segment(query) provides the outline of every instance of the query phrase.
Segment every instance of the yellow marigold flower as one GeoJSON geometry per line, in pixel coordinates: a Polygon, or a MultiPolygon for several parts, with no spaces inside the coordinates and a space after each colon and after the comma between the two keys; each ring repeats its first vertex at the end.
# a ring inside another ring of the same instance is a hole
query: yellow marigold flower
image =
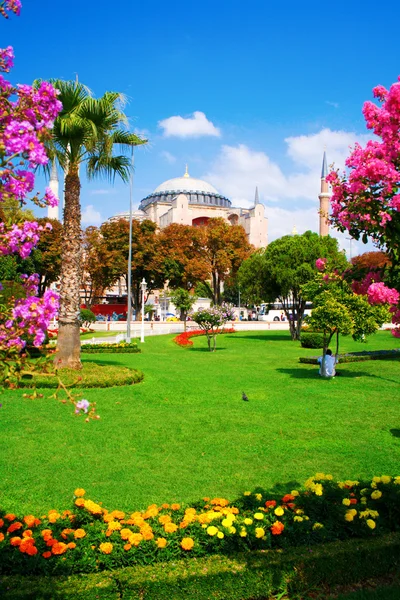
{"type": "Polygon", "coordinates": [[[118,510],[113,510],[111,514],[114,519],[116,519],[120,520],[124,519],[125,515],[126,514],[122,511],[118,510]]]}
{"type": "Polygon", "coordinates": [[[303,517],[299,516],[295,516],[294,519],[295,522],[301,522],[303,521],[303,517]]]}
{"type": "Polygon", "coordinates": [[[85,491],[83,488],[77,488],[78,489],[75,489],[74,494],[77,498],[78,497],[84,496],[86,492],[85,491]]]}
{"type": "Polygon", "coordinates": [[[385,484],[389,484],[392,480],[393,479],[389,476],[382,475],[381,478],[382,483],[385,484]]]}
{"type": "Polygon", "coordinates": [[[207,531],[208,535],[212,536],[216,535],[218,531],[217,527],[213,526],[209,526],[207,529],[207,531]]]}
{"type": "Polygon", "coordinates": [[[101,543],[99,547],[100,551],[105,554],[109,554],[111,553],[114,545],[108,542],[104,542],[106,543],[101,543]]]}
{"type": "Polygon", "coordinates": [[[331,474],[326,474],[325,478],[327,479],[325,480],[332,481],[333,479],[333,475],[331,474]]]}
{"type": "Polygon", "coordinates": [[[151,528],[142,528],[140,532],[143,537],[144,540],[149,541],[147,540],[152,540],[154,537],[154,535],[151,528]]]}
{"type": "Polygon", "coordinates": [[[112,521],[108,523],[108,529],[112,531],[121,530],[121,523],[118,521],[112,521]]]}
{"type": "Polygon", "coordinates": [[[297,490],[293,490],[290,492],[292,496],[297,497],[299,496],[299,492],[297,490]]]}
{"type": "Polygon", "coordinates": [[[360,501],[362,505],[363,503],[363,505],[367,504],[367,499],[366,497],[362,497],[360,501]]]}
{"type": "Polygon", "coordinates": [[[303,517],[304,520],[309,520],[309,517],[305,515],[303,517]]]}
{"type": "Polygon", "coordinates": [[[181,546],[184,550],[188,551],[192,549],[194,545],[194,541],[192,538],[188,537],[187,538],[183,538],[181,542],[181,546]]]}
{"type": "Polygon", "coordinates": [[[351,503],[350,500],[351,499],[345,498],[342,500],[342,504],[346,506],[350,506],[351,503]]]}
{"type": "Polygon", "coordinates": [[[174,523],[170,522],[166,522],[164,526],[164,529],[166,533],[174,533],[178,528],[178,526],[174,523]]]}
{"type": "Polygon", "coordinates": [[[139,533],[132,533],[129,537],[129,543],[135,546],[138,546],[143,539],[143,535],[139,533]]]}
{"type": "Polygon", "coordinates": [[[347,487],[353,487],[359,484],[359,482],[357,481],[347,480],[344,482],[347,487]]]}
{"type": "Polygon", "coordinates": [[[195,515],[197,511],[196,510],[195,508],[186,508],[185,513],[187,515],[195,515]]]}
{"type": "Polygon", "coordinates": [[[253,519],[249,518],[245,518],[244,521],[245,525],[249,525],[248,526],[252,524],[253,523],[253,519]]]}
{"type": "Polygon", "coordinates": [[[316,483],[313,491],[318,496],[322,496],[323,494],[323,488],[321,484],[317,483],[317,485],[316,483]]]}
{"type": "Polygon", "coordinates": [[[367,495],[369,492],[370,491],[369,488],[363,488],[360,493],[362,495],[367,495]]]}
{"type": "Polygon", "coordinates": [[[351,522],[354,520],[354,516],[349,512],[346,512],[345,517],[344,517],[346,521],[351,522]]]}
{"type": "Polygon", "coordinates": [[[131,534],[132,533],[130,529],[126,528],[122,528],[124,529],[121,529],[120,534],[122,540],[128,540],[131,534]]]}
{"type": "Polygon", "coordinates": [[[315,477],[313,478],[316,480],[324,480],[325,478],[325,474],[323,473],[316,473],[315,477]]]}
{"type": "Polygon", "coordinates": [[[207,525],[208,524],[204,523],[200,526],[205,529],[206,527],[207,529],[207,525]]]}
{"type": "Polygon", "coordinates": [[[381,477],[377,476],[374,476],[372,479],[372,481],[376,483],[380,483],[381,481],[381,477]]]}
{"type": "Polygon", "coordinates": [[[400,476],[396,476],[394,479],[394,484],[399,485],[400,485],[400,476]]]}
{"type": "Polygon", "coordinates": [[[372,499],[376,500],[382,497],[382,492],[378,490],[376,490],[372,492],[371,497],[372,499]]]}
{"type": "Polygon", "coordinates": [[[301,509],[296,509],[296,514],[300,515],[304,514],[304,511],[301,509]]]}
{"type": "Polygon", "coordinates": [[[228,530],[229,532],[229,533],[233,534],[236,533],[236,528],[231,526],[228,530]]]}
{"type": "MultiPolygon", "coordinates": [[[[152,505],[148,507],[143,516],[143,518],[151,518],[157,516],[159,512],[157,505],[152,505]]],[[[172,509],[172,504],[171,507],[172,509]]]]}
{"type": "Polygon", "coordinates": [[[259,520],[263,520],[264,518],[264,514],[259,512],[258,512],[254,514],[254,519],[259,520]]]}
{"type": "MultiPolygon", "coordinates": [[[[88,500],[84,502],[84,506],[91,514],[96,515],[101,515],[103,512],[103,510],[99,504],[97,504],[90,500],[88,500]]],[[[75,503],[76,504],[77,500],[75,503]]]]}
{"type": "Polygon", "coordinates": [[[251,494],[251,492],[249,491],[245,491],[244,494],[244,496],[250,496],[251,494]]]}
{"type": "Polygon", "coordinates": [[[164,538],[157,538],[156,543],[157,547],[160,548],[165,548],[167,544],[167,540],[164,538]]]}
{"type": "Polygon", "coordinates": [[[242,528],[239,533],[240,537],[246,537],[247,535],[247,530],[244,528],[242,528]]]}
{"type": "Polygon", "coordinates": [[[158,519],[159,523],[164,525],[165,523],[173,521],[170,515],[161,515],[158,519]]]}
{"type": "Polygon", "coordinates": [[[76,530],[75,529],[74,536],[76,539],[80,539],[86,536],[86,533],[84,529],[80,528],[76,530]]]}
{"type": "Polygon", "coordinates": [[[370,529],[375,529],[376,525],[375,521],[371,519],[367,519],[366,523],[370,529]]]}
{"type": "Polygon", "coordinates": [[[224,538],[224,533],[220,531],[218,531],[217,535],[216,533],[217,537],[217,538],[222,539],[224,538]]]}
{"type": "Polygon", "coordinates": [[[324,525],[318,522],[314,523],[314,524],[312,528],[314,530],[322,529],[324,526],[324,525]]]}
{"type": "Polygon", "coordinates": [[[224,518],[221,523],[222,525],[223,526],[227,528],[231,527],[233,522],[234,521],[229,518],[224,518]]]}
{"type": "Polygon", "coordinates": [[[265,536],[265,532],[264,528],[259,527],[255,529],[255,532],[256,538],[263,538],[265,536]]]}
{"type": "Polygon", "coordinates": [[[257,494],[256,492],[255,497],[258,501],[261,501],[262,499],[262,494],[258,493],[257,494]]]}
{"type": "Polygon", "coordinates": [[[278,507],[274,510],[275,515],[278,516],[282,516],[284,513],[284,509],[280,506],[278,507]]]}

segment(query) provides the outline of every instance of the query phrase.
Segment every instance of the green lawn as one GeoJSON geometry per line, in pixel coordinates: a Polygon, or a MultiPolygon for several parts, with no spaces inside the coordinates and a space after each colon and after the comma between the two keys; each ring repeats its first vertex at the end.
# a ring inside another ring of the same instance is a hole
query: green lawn
{"type": "Polygon", "coordinates": [[[83,340],[90,340],[93,338],[101,338],[114,337],[119,334],[121,333],[125,333],[127,331],[97,331],[80,334],[80,339],[83,340]]]}
{"type": "MultiPolygon", "coordinates": [[[[340,376],[332,380],[320,380],[315,366],[301,365],[297,357],[316,354],[289,340],[288,332],[277,332],[244,332],[218,337],[216,354],[206,351],[206,338],[195,338],[193,349],[181,348],[172,343],[173,336],[156,336],[147,338],[141,354],[91,355],[82,359],[100,364],[116,364],[138,368],[145,373],[144,382],[135,386],[85,391],[84,398],[96,400],[101,420],[87,424],[73,415],[71,408],[46,397],[35,400],[24,399],[20,390],[4,393],[0,400],[0,507],[17,513],[40,513],[51,508],[69,508],[75,487],[85,487],[89,497],[109,508],[142,508],[151,502],[192,501],[207,495],[225,496],[232,499],[254,486],[298,485],[317,471],[331,472],[335,478],[354,478],[398,472],[400,461],[400,361],[373,361],[340,365],[340,376]],[[246,392],[250,402],[242,402],[242,391],[246,392]]],[[[400,344],[389,332],[380,332],[365,345],[343,338],[342,351],[394,348],[400,344]]]]}

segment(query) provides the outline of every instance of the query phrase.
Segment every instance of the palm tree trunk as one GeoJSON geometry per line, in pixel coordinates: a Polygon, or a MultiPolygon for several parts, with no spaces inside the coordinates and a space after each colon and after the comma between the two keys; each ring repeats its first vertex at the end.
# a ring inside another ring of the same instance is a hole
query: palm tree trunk
{"type": "Polygon", "coordinates": [[[74,369],[81,369],[80,352],[80,324],[79,320],[80,308],[81,264],[82,247],[81,240],[81,232],[80,183],[78,171],[70,167],[65,179],[64,233],[63,238],[63,259],[61,271],[59,329],[57,346],[58,350],[55,357],[55,363],[58,368],[66,367],[74,369]]]}

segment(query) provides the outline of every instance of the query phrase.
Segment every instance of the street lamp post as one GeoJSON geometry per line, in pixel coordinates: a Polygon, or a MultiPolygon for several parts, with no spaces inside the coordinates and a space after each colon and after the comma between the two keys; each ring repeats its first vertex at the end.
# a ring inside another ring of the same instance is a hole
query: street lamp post
{"type": "Polygon", "coordinates": [[[144,316],[145,298],[145,294],[147,287],[147,285],[145,280],[144,277],[141,283],[142,299],[142,312],[141,333],[141,343],[144,343],[144,316]]]}
{"type": "Polygon", "coordinates": [[[134,159],[133,148],[132,151],[132,161],[130,177],[130,201],[129,224],[129,238],[128,261],[128,274],[127,272],[128,280],[127,299],[128,303],[127,322],[127,329],[126,340],[129,344],[131,341],[131,331],[132,309],[132,289],[131,291],[132,283],[132,224],[133,202],[133,177],[134,159]]]}

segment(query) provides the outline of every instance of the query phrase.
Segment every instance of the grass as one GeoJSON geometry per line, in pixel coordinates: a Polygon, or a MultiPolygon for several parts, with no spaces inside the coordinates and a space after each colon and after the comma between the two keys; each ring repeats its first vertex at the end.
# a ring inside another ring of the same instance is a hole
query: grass
{"type": "MultiPolygon", "coordinates": [[[[63,384],[70,388],[106,388],[112,386],[124,386],[131,385],[138,382],[143,379],[143,374],[134,369],[115,365],[99,365],[98,363],[85,361],[81,371],[77,372],[71,369],[65,368],[58,370],[58,374],[63,384]]],[[[21,384],[24,387],[31,387],[35,384],[37,388],[58,388],[58,378],[53,376],[38,373],[31,376],[23,377],[21,384]]]]}
{"type": "MultiPolygon", "coordinates": [[[[7,511],[36,514],[51,508],[69,508],[74,487],[84,487],[93,500],[102,501],[106,507],[125,509],[142,508],[153,502],[192,501],[207,495],[225,496],[231,499],[258,485],[268,488],[297,486],[317,471],[331,472],[337,478],[369,477],[375,474],[397,474],[400,456],[399,382],[400,364],[395,361],[373,361],[361,364],[348,363],[340,366],[341,377],[322,381],[315,366],[298,364],[298,356],[313,356],[316,350],[307,350],[290,341],[287,332],[267,332],[244,332],[218,337],[216,354],[207,352],[205,338],[195,338],[193,349],[181,348],[172,342],[173,336],[156,336],[147,338],[141,354],[91,355],[88,361],[104,365],[120,365],[142,370],[146,376],[142,384],[133,386],[86,390],[83,397],[96,401],[101,420],[87,424],[72,415],[72,409],[48,398],[32,400],[24,399],[20,390],[6,392],[1,396],[0,447],[0,505],[7,511]],[[242,391],[246,392],[250,402],[242,402],[242,391]]],[[[341,352],[395,348],[399,342],[387,332],[378,332],[366,345],[343,338],[341,352]]]]}
{"type": "Polygon", "coordinates": [[[121,333],[125,333],[127,331],[97,331],[80,334],[80,339],[83,340],[90,340],[93,338],[101,338],[114,337],[119,334],[121,333]]]}

